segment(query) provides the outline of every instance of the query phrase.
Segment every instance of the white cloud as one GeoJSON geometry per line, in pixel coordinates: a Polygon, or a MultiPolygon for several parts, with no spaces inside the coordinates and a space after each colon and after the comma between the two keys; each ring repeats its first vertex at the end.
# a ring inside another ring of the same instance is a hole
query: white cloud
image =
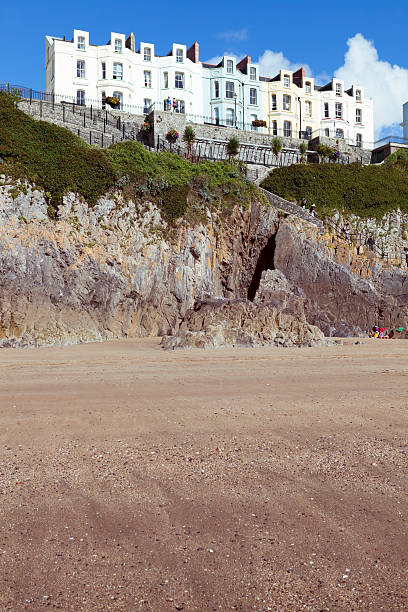
{"type": "Polygon", "coordinates": [[[240,41],[246,41],[248,38],[248,32],[247,28],[242,28],[242,29],[226,31],[225,32],[221,32],[216,35],[217,37],[218,38],[226,40],[230,42],[235,41],[233,42],[240,41]]]}
{"type": "Polygon", "coordinates": [[[309,66],[304,63],[293,63],[284,56],[282,52],[277,52],[270,50],[265,50],[263,54],[259,57],[258,61],[260,68],[260,73],[262,76],[273,77],[277,75],[281,69],[286,69],[291,71],[295,71],[301,67],[303,67],[307,75],[312,76],[312,72],[309,66]]]}
{"type": "Polygon", "coordinates": [[[347,41],[348,49],[345,55],[344,65],[334,72],[336,77],[344,80],[346,86],[359,84],[363,86],[365,95],[372,98],[374,103],[374,117],[376,137],[388,130],[389,134],[397,135],[401,134],[401,129],[398,124],[402,121],[402,104],[408,100],[408,69],[379,59],[378,53],[372,41],[366,39],[362,34],[358,33],[347,41]]]}

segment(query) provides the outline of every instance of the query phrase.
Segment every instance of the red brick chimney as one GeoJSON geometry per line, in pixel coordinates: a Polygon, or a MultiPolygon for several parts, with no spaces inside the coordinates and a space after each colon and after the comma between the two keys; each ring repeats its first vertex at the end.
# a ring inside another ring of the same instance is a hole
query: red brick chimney
{"type": "Polygon", "coordinates": [[[302,67],[297,70],[297,71],[293,73],[292,77],[293,79],[293,83],[301,87],[302,87],[304,76],[305,78],[305,72],[303,68],[302,67]]]}
{"type": "Polygon", "coordinates": [[[237,69],[246,74],[248,70],[247,67],[251,62],[251,59],[249,55],[247,55],[236,65],[237,69]]]}
{"type": "Polygon", "coordinates": [[[192,46],[188,49],[186,54],[188,59],[195,63],[199,63],[199,45],[197,41],[192,44],[192,46]]]}

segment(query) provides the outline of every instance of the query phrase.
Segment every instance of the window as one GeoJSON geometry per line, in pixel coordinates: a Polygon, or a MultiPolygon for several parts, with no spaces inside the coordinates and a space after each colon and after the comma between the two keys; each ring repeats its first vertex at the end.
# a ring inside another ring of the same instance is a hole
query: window
{"type": "Polygon", "coordinates": [[[176,106],[175,111],[178,113],[185,114],[185,104],[184,100],[176,100],[176,106]]]}
{"type": "Polygon", "coordinates": [[[277,110],[277,98],[276,94],[272,94],[271,97],[271,110],[273,111],[277,110]]]}
{"type": "Polygon", "coordinates": [[[219,111],[218,107],[214,107],[214,114],[215,124],[218,125],[219,125],[219,111]]]}
{"type": "Polygon", "coordinates": [[[85,50],[85,37],[81,36],[78,36],[77,41],[77,49],[80,50],[85,50]]]}
{"type": "Polygon", "coordinates": [[[291,109],[291,96],[286,94],[284,94],[283,97],[283,109],[287,111],[290,111],[291,109]]]}
{"type": "Polygon", "coordinates": [[[166,88],[167,89],[169,85],[168,72],[164,72],[163,77],[164,82],[163,84],[164,88],[166,88]]]}
{"type": "Polygon", "coordinates": [[[123,78],[123,65],[120,63],[113,63],[113,79],[118,80],[122,80],[123,78]]]}
{"type": "Polygon", "coordinates": [[[283,128],[284,136],[287,137],[291,137],[291,123],[288,121],[284,121],[284,130],[283,128]]]}
{"type": "Polygon", "coordinates": [[[310,82],[306,82],[305,85],[305,93],[310,94],[311,92],[311,84],[310,82]]]}
{"type": "Polygon", "coordinates": [[[311,139],[312,135],[312,128],[309,126],[307,126],[305,131],[306,135],[306,137],[309,141],[311,139]]]}
{"type": "Polygon", "coordinates": [[[328,128],[327,127],[324,131],[324,135],[327,137],[329,137],[329,135],[330,133],[328,128]]]}
{"type": "Polygon", "coordinates": [[[256,131],[257,131],[257,127],[253,125],[252,125],[255,120],[257,119],[257,115],[255,114],[251,114],[250,119],[251,121],[251,130],[256,131]]]}
{"type": "Polygon", "coordinates": [[[151,75],[151,71],[144,71],[144,86],[148,88],[149,88],[152,86],[151,75]]]}
{"type": "Polygon", "coordinates": [[[78,60],[77,63],[77,77],[80,78],[85,78],[85,61],[83,60],[78,60]]]}
{"type": "Polygon", "coordinates": [[[227,60],[227,73],[233,74],[233,60],[227,60]]]}
{"type": "Polygon", "coordinates": [[[115,91],[114,93],[113,91],[113,97],[115,97],[119,99],[119,104],[116,108],[117,110],[121,110],[123,105],[123,96],[122,92],[115,91]]]}
{"type": "Polygon", "coordinates": [[[226,124],[229,126],[234,126],[235,120],[235,114],[233,109],[227,109],[226,112],[226,124]]]}
{"type": "Polygon", "coordinates": [[[151,48],[148,47],[144,47],[144,61],[150,62],[151,60],[151,48]]]}
{"type": "Polygon", "coordinates": [[[77,90],[76,101],[77,105],[81,105],[84,106],[85,104],[85,91],[83,90],[77,90]]]}
{"type": "Polygon", "coordinates": [[[309,101],[305,101],[305,115],[309,117],[312,115],[312,103],[309,101]]]}
{"type": "Polygon", "coordinates": [[[356,111],[356,123],[362,124],[362,112],[361,108],[357,108],[356,111]]]}
{"type": "Polygon", "coordinates": [[[277,121],[275,120],[273,121],[272,122],[272,134],[273,136],[277,136],[278,134],[277,121]]]}
{"type": "Polygon", "coordinates": [[[101,67],[101,71],[102,79],[106,79],[106,63],[104,62],[102,62],[101,67]]]}
{"type": "Polygon", "coordinates": [[[361,102],[361,90],[356,90],[356,100],[357,102],[361,102]]]}
{"type": "Polygon", "coordinates": [[[228,81],[226,81],[226,98],[230,98],[230,99],[234,97],[234,82],[228,81]]]}
{"type": "Polygon", "coordinates": [[[176,72],[175,75],[175,88],[184,89],[184,73],[178,72],[176,72]]]}
{"type": "Polygon", "coordinates": [[[336,138],[342,138],[343,140],[344,136],[344,131],[341,129],[337,128],[336,131],[336,138]]]}
{"type": "Polygon", "coordinates": [[[290,87],[290,79],[289,75],[284,75],[284,87],[290,87]]]}
{"type": "Polygon", "coordinates": [[[176,52],[176,62],[179,63],[183,63],[183,50],[181,49],[177,49],[176,52]]]}
{"type": "Polygon", "coordinates": [[[215,81],[214,84],[214,96],[215,98],[219,98],[220,96],[220,92],[219,81],[215,81]]]}
{"type": "Polygon", "coordinates": [[[255,81],[256,79],[256,68],[254,67],[250,67],[250,80],[255,81]]]}
{"type": "Polygon", "coordinates": [[[329,103],[325,102],[324,105],[324,116],[325,118],[329,118],[329,103]]]}
{"type": "Polygon", "coordinates": [[[122,40],[120,39],[115,39],[115,53],[122,53],[122,40]]]}
{"type": "Polygon", "coordinates": [[[106,92],[104,91],[101,92],[102,104],[102,109],[105,109],[106,105],[105,104],[106,92]]]}
{"type": "Polygon", "coordinates": [[[255,88],[250,88],[250,104],[255,105],[257,104],[257,89],[255,88]]]}
{"type": "Polygon", "coordinates": [[[150,99],[145,98],[143,104],[143,113],[145,114],[147,114],[151,111],[149,110],[152,104],[152,100],[150,99]]]}
{"type": "Polygon", "coordinates": [[[336,119],[342,119],[342,103],[336,103],[335,106],[335,115],[336,119]]]}
{"type": "Polygon", "coordinates": [[[356,146],[361,148],[362,146],[362,135],[360,134],[356,134],[356,146]]]}
{"type": "Polygon", "coordinates": [[[335,90],[336,88],[336,96],[341,96],[342,94],[342,87],[340,83],[336,83],[335,90]]]}

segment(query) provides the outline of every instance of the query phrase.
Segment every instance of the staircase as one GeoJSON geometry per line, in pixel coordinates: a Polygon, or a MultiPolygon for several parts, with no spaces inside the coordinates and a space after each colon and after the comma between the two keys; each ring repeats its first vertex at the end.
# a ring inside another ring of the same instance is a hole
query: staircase
{"type": "Polygon", "coordinates": [[[265,196],[272,206],[281,210],[289,214],[291,214],[308,222],[314,225],[319,229],[320,233],[324,233],[323,232],[324,227],[322,221],[313,216],[309,211],[272,193],[260,187],[258,187],[265,196]]]}

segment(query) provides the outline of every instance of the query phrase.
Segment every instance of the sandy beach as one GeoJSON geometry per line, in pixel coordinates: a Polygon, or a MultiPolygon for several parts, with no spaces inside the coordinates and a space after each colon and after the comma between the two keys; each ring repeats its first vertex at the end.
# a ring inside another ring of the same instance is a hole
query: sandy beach
{"type": "Polygon", "coordinates": [[[304,349],[220,349],[216,351],[162,351],[157,338],[51,348],[0,351],[1,468],[0,479],[0,609],[6,611],[53,609],[68,611],[206,611],[407,610],[408,522],[407,456],[408,341],[370,341],[304,349]]]}

